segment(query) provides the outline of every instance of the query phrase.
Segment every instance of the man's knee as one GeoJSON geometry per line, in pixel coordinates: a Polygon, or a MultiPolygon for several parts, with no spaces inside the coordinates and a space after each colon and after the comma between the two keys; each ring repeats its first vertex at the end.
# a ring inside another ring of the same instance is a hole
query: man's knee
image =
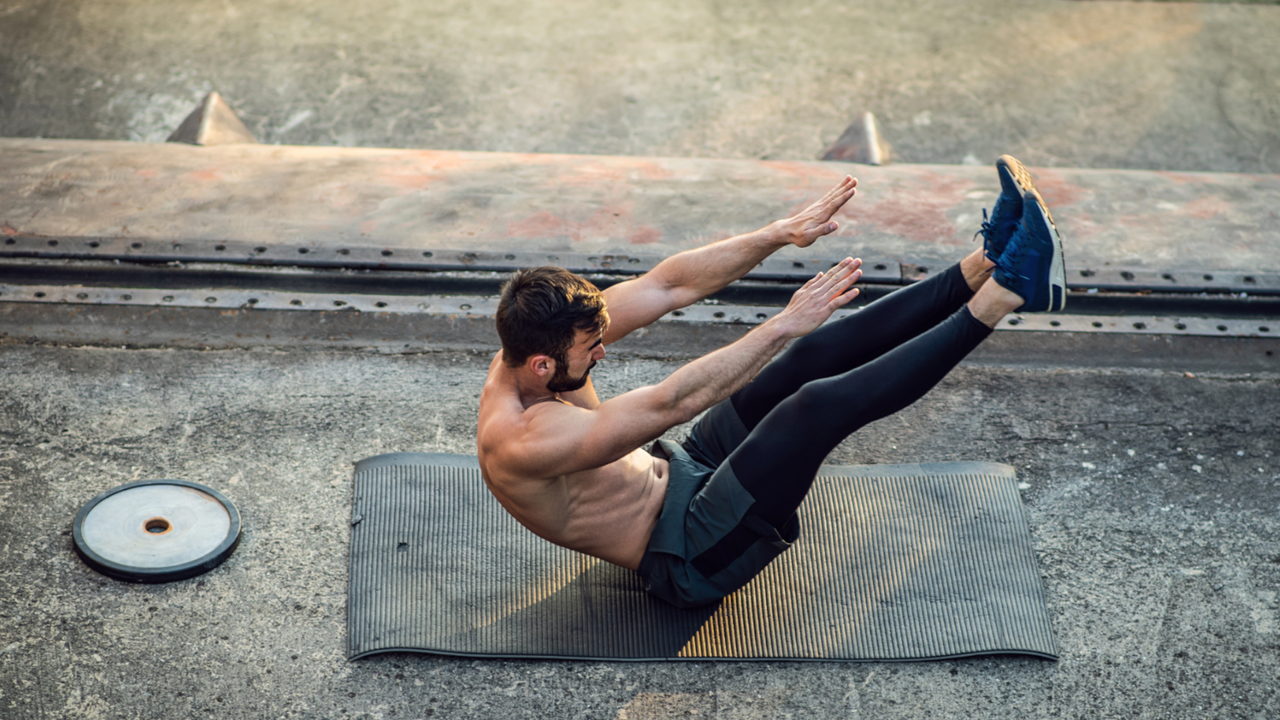
{"type": "Polygon", "coordinates": [[[848,404],[851,400],[847,395],[839,377],[812,381],[802,386],[787,400],[788,410],[793,414],[792,421],[804,424],[828,416],[833,412],[842,412],[848,409],[848,404]]]}

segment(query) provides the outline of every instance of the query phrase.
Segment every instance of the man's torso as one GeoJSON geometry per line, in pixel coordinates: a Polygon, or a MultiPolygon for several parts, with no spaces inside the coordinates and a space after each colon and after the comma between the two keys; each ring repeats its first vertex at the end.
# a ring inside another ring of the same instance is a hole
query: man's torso
{"type": "Polygon", "coordinates": [[[532,423],[555,423],[559,414],[594,410],[598,403],[592,386],[526,407],[499,361],[494,361],[481,396],[477,439],[480,462],[486,485],[509,513],[534,533],[556,544],[632,569],[637,569],[665,499],[669,469],[668,462],[638,448],[606,465],[551,477],[527,477],[503,464],[509,443],[520,443],[532,423]]]}

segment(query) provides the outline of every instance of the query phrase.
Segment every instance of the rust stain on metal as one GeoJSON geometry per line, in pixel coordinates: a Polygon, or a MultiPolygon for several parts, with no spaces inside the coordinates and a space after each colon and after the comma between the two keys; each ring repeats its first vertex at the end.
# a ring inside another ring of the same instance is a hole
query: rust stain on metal
{"type": "Polygon", "coordinates": [[[1213,196],[1206,196],[1191,201],[1184,205],[1179,212],[1190,217],[1198,219],[1209,219],[1230,212],[1231,204],[1222,198],[1213,196]]]}
{"type": "Polygon", "coordinates": [[[929,170],[919,170],[903,179],[902,186],[893,188],[891,192],[869,192],[860,205],[845,211],[857,215],[860,221],[873,224],[887,232],[918,241],[948,245],[961,245],[966,240],[958,236],[956,227],[948,215],[965,201],[965,194],[975,186],[968,178],[946,176],[929,170]]]}
{"type": "Polygon", "coordinates": [[[649,226],[635,226],[634,213],[628,201],[597,208],[572,208],[564,215],[556,215],[546,211],[540,211],[520,220],[507,224],[504,235],[515,238],[564,238],[576,242],[612,238],[626,238],[629,243],[635,244],[637,239],[643,244],[656,242],[661,236],[661,232],[649,226]],[[582,215],[582,210],[590,210],[589,214],[582,215]]]}
{"type": "Polygon", "coordinates": [[[459,153],[435,150],[420,150],[407,153],[408,157],[402,158],[397,155],[388,157],[387,161],[405,162],[411,157],[415,157],[422,161],[422,165],[438,173],[446,173],[457,170],[466,169],[475,164],[478,160],[473,154],[459,153]]]}
{"type": "MultiPolygon", "coordinates": [[[[853,168],[842,163],[650,158],[242,145],[208,147],[96,141],[0,139],[7,172],[0,176],[0,203],[5,234],[111,238],[125,236],[254,243],[402,247],[455,247],[479,250],[562,250],[569,241],[593,253],[624,252],[638,244],[662,255],[762,226],[789,211],[804,208],[852,169],[859,179],[858,195],[837,217],[842,229],[823,241],[828,254],[907,258],[959,257],[1000,189],[991,167],[901,165],[853,168]]],[[[1159,267],[1235,266],[1264,269],[1280,264],[1280,229],[1273,214],[1280,205],[1280,176],[1032,168],[1070,246],[1068,262],[1159,267]],[[1244,248],[1224,258],[1222,248],[1244,248]]]]}
{"type": "Polygon", "coordinates": [[[215,168],[209,168],[201,170],[193,171],[186,174],[186,177],[191,180],[206,182],[218,182],[223,179],[221,171],[215,168]]]}
{"type": "Polygon", "coordinates": [[[619,165],[603,163],[592,160],[577,160],[560,167],[552,183],[566,187],[592,187],[600,183],[618,184],[629,180],[629,174],[628,169],[619,165]]]}
{"type": "Polygon", "coordinates": [[[1102,228],[1093,220],[1093,216],[1088,211],[1079,211],[1073,214],[1071,223],[1069,229],[1062,226],[1061,219],[1057,220],[1060,232],[1067,232],[1073,240],[1084,241],[1096,235],[1102,228]]]}
{"type": "Polygon", "coordinates": [[[1074,205],[1089,197],[1092,193],[1088,190],[1077,185],[1063,178],[1061,174],[1054,170],[1042,168],[1028,168],[1034,177],[1037,188],[1046,202],[1053,208],[1061,208],[1074,205]]]}
{"type": "Polygon", "coordinates": [[[638,245],[653,244],[659,242],[662,238],[662,234],[660,230],[651,226],[645,225],[636,228],[632,233],[628,241],[634,245],[638,245]]]}
{"type": "Polygon", "coordinates": [[[440,176],[421,173],[405,172],[384,172],[379,177],[391,185],[411,190],[424,190],[431,184],[440,179],[440,176]]]}
{"type": "Polygon", "coordinates": [[[780,172],[787,183],[785,187],[785,197],[792,202],[790,212],[794,213],[803,210],[817,198],[849,173],[846,165],[819,165],[815,163],[779,161],[761,161],[760,166],[780,172]]]}
{"type": "Polygon", "coordinates": [[[664,180],[674,177],[674,173],[653,162],[646,161],[639,164],[643,177],[647,180],[664,180]]]}
{"type": "MultiPolygon", "coordinates": [[[[1196,188],[1202,188],[1198,192],[1207,187],[1219,187],[1226,188],[1236,186],[1242,181],[1257,183],[1274,184],[1280,176],[1272,175],[1234,174],[1227,173],[1199,172],[1154,171],[1149,174],[1168,180],[1179,186],[1192,186],[1196,188]]],[[[1138,171],[1129,171],[1144,175],[1149,173],[1138,171]]]]}
{"type": "Polygon", "coordinates": [[[554,237],[567,234],[565,230],[566,224],[563,219],[546,211],[541,211],[522,220],[511,223],[507,226],[506,232],[510,237],[521,238],[554,237]]]}

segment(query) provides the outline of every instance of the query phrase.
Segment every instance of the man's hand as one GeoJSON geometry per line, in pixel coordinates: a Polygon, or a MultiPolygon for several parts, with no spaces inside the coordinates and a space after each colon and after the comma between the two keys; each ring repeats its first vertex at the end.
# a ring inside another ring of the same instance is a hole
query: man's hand
{"type": "Polygon", "coordinates": [[[769,321],[777,326],[784,335],[793,338],[805,335],[821,326],[835,311],[849,303],[859,294],[859,289],[849,289],[861,276],[861,259],[846,258],[829,270],[814,277],[793,294],[793,298],[785,309],[769,321]]]}
{"type": "Polygon", "coordinates": [[[604,290],[611,321],[605,336],[605,344],[614,343],[634,330],[649,325],[670,311],[687,306],[717,292],[733,281],[744,276],[770,255],[786,244],[808,247],[819,237],[835,231],[839,225],[830,219],[855,194],[857,180],[847,177],[824,197],[793,217],[773,222],[761,229],[677,254],[662,261],[654,269],[638,278],[613,285],[604,290]]]}
{"type": "Polygon", "coordinates": [[[807,247],[815,242],[819,237],[836,231],[840,225],[830,219],[855,195],[857,180],[848,175],[844,180],[828,192],[825,196],[794,216],[774,223],[776,230],[784,234],[790,243],[800,247],[807,247]]]}

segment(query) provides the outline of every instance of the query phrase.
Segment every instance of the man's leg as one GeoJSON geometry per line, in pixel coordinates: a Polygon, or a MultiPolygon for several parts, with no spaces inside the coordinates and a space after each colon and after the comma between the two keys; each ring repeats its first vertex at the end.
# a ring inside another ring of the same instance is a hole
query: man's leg
{"type": "Polygon", "coordinates": [[[775,406],[807,382],[843,373],[872,360],[943,321],[973,296],[990,275],[1022,221],[1025,194],[1031,193],[1051,226],[1052,219],[1039,196],[1030,173],[1016,158],[1004,154],[997,160],[996,169],[1001,188],[989,220],[984,222],[979,233],[984,239],[983,247],[943,273],[893,293],[840,321],[832,323],[797,341],[730,400],[743,424],[750,430],[775,406]]]}
{"type": "Polygon", "coordinates": [[[733,395],[730,401],[746,428],[750,431],[779,403],[808,382],[841,374],[867,363],[942,322],[966,302],[990,275],[994,263],[985,258],[982,250],[978,250],[945,272],[887,295],[845,318],[832,322],[796,341],[761,371],[751,383],[733,395]]]}
{"type": "Polygon", "coordinates": [[[772,529],[780,539],[794,535],[788,526],[824,460],[832,449],[860,427],[905,408],[923,395],[990,334],[992,328],[1010,311],[1051,311],[1063,308],[1065,283],[1060,240],[1039,197],[1028,192],[1023,224],[998,262],[992,281],[985,282],[969,302],[935,327],[864,364],[841,374],[808,382],[769,411],[732,452],[703,492],[721,492],[713,487],[721,477],[741,487],[753,502],[738,512],[742,520],[689,561],[703,577],[724,577],[722,588],[728,592],[736,582],[746,583],[738,569],[746,555],[760,554],[761,543],[777,540],[761,530],[772,529]]]}
{"type": "Polygon", "coordinates": [[[892,293],[846,317],[827,324],[810,334],[797,340],[760,372],[752,382],[706,414],[684,445],[696,460],[710,467],[719,466],[772,409],[808,382],[842,374],[873,360],[905,342],[936,326],[959,309],[990,276],[993,266],[980,248],[942,273],[892,293]]]}
{"type": "Polygon", "coordinates": [[[721,470],[732,476],[753,501],[743,514],[745,520],[691,561],[692,566],[711,579],[756,550],[760,541],[773,539],[761,531],[771,527],[783,538],[793,535],[789,526],[825,458],[838,444],[862,426],[907,407],[939,382],[956,364],[987,337],[1002,315],[1024,303],[1021,298],[993,283],[986,284],[972,300],[937,326],[860,366],[836,376],[811,381],[776,405],[729,455],[721,470]]]}

